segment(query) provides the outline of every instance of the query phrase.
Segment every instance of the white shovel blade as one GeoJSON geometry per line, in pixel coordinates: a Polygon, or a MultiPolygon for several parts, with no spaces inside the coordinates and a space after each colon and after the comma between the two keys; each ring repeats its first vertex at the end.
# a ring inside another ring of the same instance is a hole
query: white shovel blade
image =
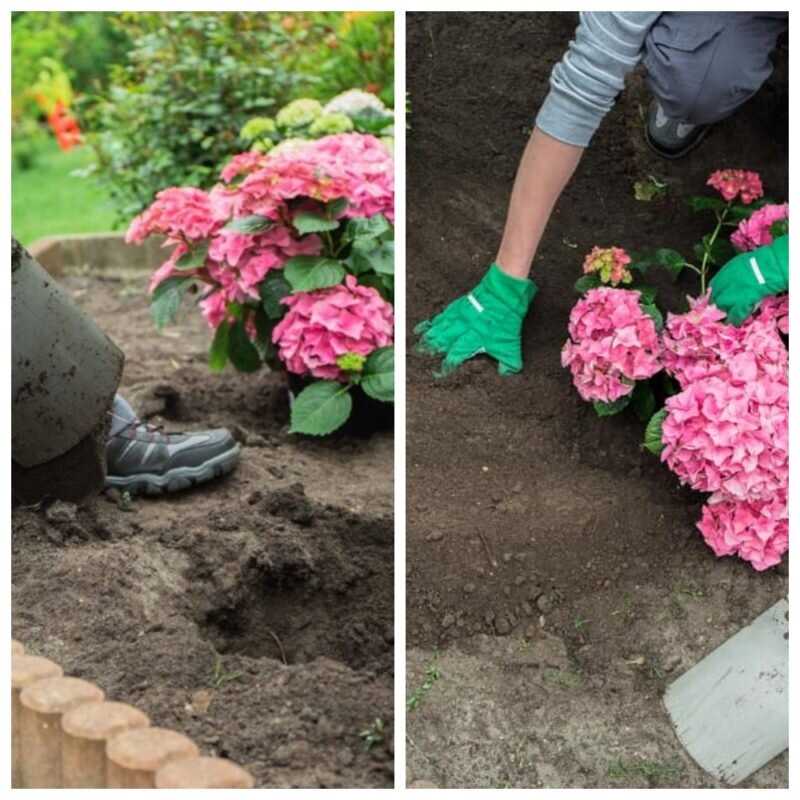
{"type": "Polygon", "coordinates": [[[783,599],[766,611],[671,684],[666,690],[664,702],[679,739],[694,760],[707,772],[730,785],[738,784],[788,747],[788,601],[783,599]]]}

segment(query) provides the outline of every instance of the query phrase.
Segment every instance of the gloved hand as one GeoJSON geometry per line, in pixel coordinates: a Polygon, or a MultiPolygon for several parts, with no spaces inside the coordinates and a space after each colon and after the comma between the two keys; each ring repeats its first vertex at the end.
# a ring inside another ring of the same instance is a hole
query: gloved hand
{"type": "Polygon", "coordinates": [[[710,282],[711,296],[712,302],[727,313],[727,321],[738,326],[752,313],[758,303],[766,297],[783,292],[788,290],[789,268],[788,234],[778,238],[771,244],[738,255],[725,264],[710,282]]]}
{"type": "Polygon", "coordinates": [[[438,315],[417,325],[414,332],[422,336],[417,348],[422,352],[445,355],[441,371],[437,376],[446,375],[466,360],[484,352],[498,361],[500,374],[516,373],[522,369],[521,344],[521,330],[524,317],[537,291],[535,283],[529,279],[516,278],[502,271],[497,264],[492,264],[478,285],[472,292],[453,301],[438,315]]]}

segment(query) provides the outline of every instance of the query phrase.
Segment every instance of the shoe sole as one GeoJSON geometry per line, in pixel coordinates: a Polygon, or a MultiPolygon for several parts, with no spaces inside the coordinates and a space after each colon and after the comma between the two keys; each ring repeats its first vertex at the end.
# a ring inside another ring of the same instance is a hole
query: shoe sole
{"type": "Polygon", "coordinates": [[[107,476],[105,483],[106,488],[115,488],[121,491],[127,491],[130,495],[139,494],[159,495],[184,490],[230,473],[238,464],[241,446],[237,444],[233,449],[224,452],[196,467],[178,467],[161,474],[142,473],[125,477],[107,476]]]}
{"type": "Polygon", "coordinates": [[[693,139],[691,143],[680,150],[675,152],[669,152],[664,150],[652,139],[648,125],[645,125],[644,130],[645,136],[645,140],[650,150],[660,157],[669,160],[674,160],[682,158],[702,143],[711,126],[709,125],[705,126],[695,139],[693,139]]]}

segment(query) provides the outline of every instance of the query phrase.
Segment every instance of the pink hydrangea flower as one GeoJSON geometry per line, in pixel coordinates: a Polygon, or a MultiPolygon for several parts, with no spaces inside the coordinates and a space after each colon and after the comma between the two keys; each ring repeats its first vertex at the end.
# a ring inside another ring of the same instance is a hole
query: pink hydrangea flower
{"type": "Polygon", "coordinates": [[[125,239],[128,243],[140,243],[151,234],[160,234],[175,240],[199,241],[208,237],[218,229],[220,224],[214,217],[209,196],[205,191],[187,187],[172,187],[159,192],[153,204],[130,223],[125,239]]]}
{"type": "Polygon", "coordinates": [[[621,283],[626,284],[632,282],[632,275],[626,266],[631,263],[631,259],[624,249],[617,247],[602,248],[595,246],[585,259],[583,265],[583,273],[588,274],[596,273],[602,282],[615,287],[621,283]]]}
{"type": "Polygon", "coordinates": [[[730,202],[738,196],[743,204],[749,204],[763,196],[762,182],[758,173],[739,169],[726,169],[716,171],[709,176],[706,184],[716,189],[726,201],[730,202]]]}
{"type": "Polygon", "coordinates": [[[299,144],[292,149],[264,155],[243,154],[234,158],[223,171],[222,178],[227,181],[242,174],[247,174],[238,188],[223,194],[219,191],[215,200],[218,207],[224,202],[238,205],[239,213],[269,215],[277,203],[285,203],[301,196],[323,202],[345,197],[349,203],[344,215],[348,217],[368,217],[382,212],[391,221],[394,215],[394,166],[392,157],[376,137],[355,133],[338,134],[299,144]]]}
{"type": "Polygon", "coordinates": [[[732,359],[725,374],[700,379],[666,401],[667,415],[663,422],[662,437],[665,446],[661,457],[682,482],[699,491],[724,493],[726,497],[741,500],[764,500],[788,485],[788,383],[786,376],[772,377],[760,371],[757,358],[753,353],[743,352],[732,359]]]}
{"type": "Polygon", "coordinates": [[[768,298],[761,303],[755,313],[739,327],[728,324],[724,321],[726,314],[713,304],[708,294],[698,299],[688,298],[691,310],[683,314],[668,314],[663,336],[663,361],[666,371],[675,378],[683,389],[700,379],[728,373],[730,360],[746,351],[757,356],[759,370],[773,377],[779,377],[785,371],[788,355],[785,346],[778,335],[778,331],[788,331],[788,299],[768,298]]]}
{"type": "Polygon", "coordinates": [[[344,380],[345,374],[336,363],[340,356],[350,353],[366,356],[378,348],[390,345],[393,340],[393,308],[375,289],[359,285],[354,276],[348,274],[344,284],[308,293],[297,293],[284,298],[282,302],[289,308],[286,314],[273,330],[273,342],[278,346],[279,356],[290,372],[301,375],[310,375],[321,379],[344,380]]]}
{"type": "Polygon", "coordinates": [[[663,356],[664,367],[678,382],[683,389],[695,381],[724,371],[726,359],[741,350],[741,330],[724,322],[726,314],[710,301],[710,293],[698,299],[688,298],[690,310],[682,314],[668,313],[662,339],[664,349],[663,356]]]}
{"type": "Polygon", "coordinates": [[[787,293],[782,295],[770,296],[762,300],[753,316],[755,320],[759,320],[763,322],[775,325],[779,332],[787,336],[789,335],[789,297],[787,293]]]}
{"type": "Polygon", "coordinates": [[[786,492],[784,488],[770,498],[754,501],[733,500],[722,494],[713,494],[703,509],[702,517],[697,526],[706,542],[718,556],[737,555],[750,563],[758,572],[779,564],[783,555],[788,549],[788,512],[786,492]]]}
{"type": "Polygon", "coordinates": [[[661,348],[655,323],[640,307],[638,291],[602,287],[588,291],[572,310],[568,327],[570,338],[562,348],[561,364],[571,370],[574,384],[583,400],[610,403],[633,392],[634,381],[649,378],[661,369],[661,348]]]}
{"type": "Polygon", "coordinates": [[[788,203],[766,205],[756,211],[748,218],[742,221],[735,232],[731,235],[730,240],[736,249],[742,252],[750,251],[773,242],[773,237],[770,231],[771,226],[776,222],[788,219],[788,203]]]}

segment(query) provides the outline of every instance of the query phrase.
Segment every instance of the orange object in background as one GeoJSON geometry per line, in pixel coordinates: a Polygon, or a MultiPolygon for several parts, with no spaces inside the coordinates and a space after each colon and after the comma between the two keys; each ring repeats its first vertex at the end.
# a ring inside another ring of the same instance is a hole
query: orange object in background
{"type": "Polygon", "coordinates": [[[59,146],[63,151],[67,151],[82,142],[82,135],[78,122],[69,112],[65,107],[61,100],[56,100],[52,111],[48,113],[48,121],[55,134],[59,146]]]}

